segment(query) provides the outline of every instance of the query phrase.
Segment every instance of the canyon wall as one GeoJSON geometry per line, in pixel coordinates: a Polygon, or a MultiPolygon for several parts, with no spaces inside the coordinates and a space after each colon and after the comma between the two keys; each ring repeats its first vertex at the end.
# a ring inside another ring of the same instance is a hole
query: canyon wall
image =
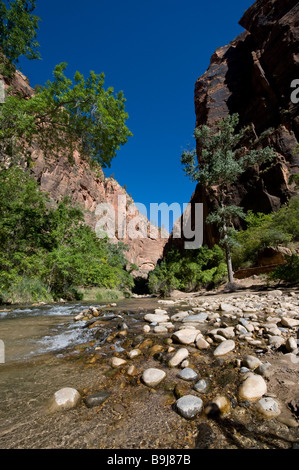
{"type": "MultiPolygon", "coordinates": [[[[295,0],[258,0],[247,10],[240,21],[240,25],[246,29],[229,44],[216,50],[211,59],[209,69],[196,81],[194,96],[196,123],[195,128],[205,124],[213,128],[217,122],[229,114],[238,113],[240,118],[240,127],[251,126],[252,136],[258,136],[271,129],[270,135],[265,138],[262,144],[271,146],[277,154],[276,160],[266,172],[264,166],[251,168],[242,175],[236,183],[229,188],[231,203],[252,211],[268,213],[277,210],[295,194],[294,185],[290,181],[290,176],[299,172],[299,105],[291,102],[292,81],[299,78],[299,3],[295,0]]],[[[198,184],[191,200],[191,204],[198,202],[203,203],[204,218],[212,209],[212,202],[208,192],[198,184]]],[[[204,225],[204,243],[211,246],[219,239],[218,230],[211,225],[204,225]]],[[[182,249],[184,240],[174,240],[171,236],[164,253],[174,244],[182,249]]],[[[237,228],[242,228],[242,221],[237,221],[237,228]]],[[[197,157],[200,164],[200,151],[197,147],[197,157]]]]}
{"type": "MultiPolygon", "coordinates": [[[[29,170],[39,184],[41,190],[48,193],[53,201],[58,202],[66,196],[70,197],[72,203],[83,209],[85,221],[92,229],[100,228],[105,219],[105,213],[99,211],[99,204],[109,204],[115,216],[116,233],[110,233],[111,242],[115,243],[119,241],[124,243],[129,247],[125,255],[129,263],[135,264],[138,268],[133,274],[137,276],[146,277],[150,271],[154,269],[158,260],[162,257],[164,246],[169,236],[165,230],[161,230],[151,224],[146,217],[139,212],[133,200],[122,186],[113,178],[106,178],[101,168],[97,165],[91,167],[87,161],[81,158],[79,152],[74,152],[74,160],[71,164],[66,157],[46,157],[39,149],[34,148],[31,156],[32,160],[29,170]],[[120,219],[125,225],[120,234],[118,228],[120,219]],[[119,201],[121,202],[119,211],[119,201]]],[[[0,81],[5,91],[10,87],[10,92],[19,93],[25,100],[34,94],[34,90],[30,87],[28,79],[21,73],[17,71],[12,79],[8,80],[0,75],[0,81]]],[[[102,228],[107,228],[104,223],[102,228]]]]}

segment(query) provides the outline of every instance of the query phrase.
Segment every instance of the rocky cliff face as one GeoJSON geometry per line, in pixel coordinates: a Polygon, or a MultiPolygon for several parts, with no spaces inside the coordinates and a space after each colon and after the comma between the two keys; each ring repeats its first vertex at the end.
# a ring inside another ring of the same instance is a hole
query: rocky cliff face
{"type": "MultiPolygon", "coordinates": [[[[291,84],[294,79],[299,79],[299,3],[295,0],[257,0],[245,13],[240,23],[246,30],[228,45],[219,48],[212,56],[209,68],[196,82],[194,96],[196,120],[196,128],[204,124],[213,127],[216,122],[229,114],[238,113],[240,117],[240,126],[251,126],[253,135],[259,136],[270,128],[274,131],[263,142],[273,147],[277,154],[277,159],[268,171],[262,172],[263,168],[252,168],[242,175],[238,182],[230,188],[231,202],[244,208],[267,213],[279,209],[294,193],[294,187],[290,182],[290,175],[299,172],[299,155],[298,151],[299,131],[299,105],[291,102],[291,84]]],[[[211,201],[208,194],[198,185],[191,199],[191,203],[201,202],[204,206],[204,216],[211,210],[211,201]]],[[[204,226],[204,243],[212,246],[218,239],[218,231],[211,226],[204,226]]],[[[200,162],[200,152],[197,148],[198,161],[200,162]]],[[[182,240],[177,244],[182,247],[182,240]]]]}
{"type": "MultiPolygon", "coordinates": [[[[129,263],[137,264],[138,270],[134,272],[135,276],[145,277],[155,267],[157,262],[162,256],[164,246],[170,234],[153,226],[138,210],[132,199],[115,179],[105,177],[103,172],[99,166],[92,167],[84,160],[80,156],[78,152],[74,152],[74,160],[71,164],[65,157],[57,158],[46,158],[40,150],[35,149],[32,155],[32,164],[30,170],[40,186],[41,190],[48,193],[53,201],[58,202],[66,196],[70,197],[72,202],[83,209],[86,223],[94,229],[102,227],[106,228],[105,223],[101,223],[105,218],[105,213],[98,210],[102,203],[115,214],[115,225],[116,229],[113,233],[109,233],[112,242],[120,241],[128,245],[129,250],[125,253],[129,263]],[[119,231],[120,219],[126,225],[119,231]]],[[[0,83],[5,91],[9,88],[15,93],[20,93],[23,98],[28,99],[35,91],[30,87],[28,79],[17,70],[14,77],[9,82],[0,75],[0,83]]]]}

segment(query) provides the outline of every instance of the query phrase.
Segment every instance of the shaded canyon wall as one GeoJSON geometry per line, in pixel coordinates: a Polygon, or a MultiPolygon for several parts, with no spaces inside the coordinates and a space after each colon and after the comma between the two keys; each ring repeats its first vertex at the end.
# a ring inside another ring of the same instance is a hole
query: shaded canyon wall
{"type": "MultiPolygon", "coordinates": [[[[299,172],[299,105],[291,102],[291,82],[299,77],[299,3],[295,0],[258,0],[246,11],[239,24],[246,30],[226,46],[218,48],[211,58],[209,69],[196,81],[194,96],[196,127],[205,124],[213,128],[217,122],[229,114],[238,113],[240,118],[240,127],[251,126],[253,136],[258,136],[272,128],[270,135],[264,139],[263,145],[273,147],[278,157],[267,172],[264,167],[254,167],[245,172],[234,185],[229,187],[231,203],[254,211],[267,213],[278,210],[295,192],[294,185],[290,181],[290,176],[299,172]]],[[[198,184],[191,198],[191,204],[198,202],[203,203],[204,219],[213,208],[211,193],[218,188],[210,188],[207,192],[198,184]]],[[[211,246],[220,240],[217,229],[211,225],[204,225],[204,244],[211,246]]],[[[178,240],[171,237],[165,248],[165,255],[171,246],[175,245],[183,249],[183,239],[178,240]]],[[[242,228],[242,221],[237,221],[236,228],[242,228]]],[[[200,151],[197,147],[197,156],[200,164],[200,151]]]]}

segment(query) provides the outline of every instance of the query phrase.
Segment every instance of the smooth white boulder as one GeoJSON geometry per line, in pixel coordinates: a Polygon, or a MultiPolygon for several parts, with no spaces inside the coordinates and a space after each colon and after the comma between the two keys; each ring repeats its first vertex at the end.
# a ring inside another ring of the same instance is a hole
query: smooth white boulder
{"type": "Polygon", "coordinates": [[[146,314],[143,319],[151,323],[159,323],[166,322],[169,320],[169,316],[166,314],[146,314]]]}
{"type": "Polygon", "coordinates": [[[258,399],[262,397],[267,391],[267,386],[265,381],[262,376],[250,373],[244,381],[239,388],[238,395],[241,400],[246,400],[253,401],[258,399]]]}
{"type": "Polygon", "coordinates": [[[50,404],[50,410],[52,411],[56,411],[60,409],[64,410],[74,408],[79,404],[81,400],[81,396],[80,394],[76,389],[68,387],[65,387],[55,392],[54,396],[50,404]]]}
{"type": "Polygon", "coordinates": [[[235,347],[235,342],[232,340],[225,340],[224,342],[223,340],[215,350],[213,354],[216,357],[218,357],[226,354],[232,351],[235,347]]]}
{"type": "Polygon", "coordinates": [[[202,409],[203,405],[203,401],[198,397],[191,395],[185,395],[177,400],[176,404],[176,408],[179,414],[185,418],[188,419],[193,419],[202,409]]]}
{"type": "Polygon", "coordinates": [[[166,374],[164,370],[154,368],[151,368],[147,369],[143,372],[142,377],[144,384],[151,387],[155,387],[157,385],[166,377],[166,374]]]}
{"type": "Polygon", "coordinates": [[[169,361],[168,364],[171,367],[175,367],[177,366],[186,359],[189,355],[189,351],[185,348],[180,348],[169,361]]]}
{"type": "Polygon", "coordinates": [[[200,331],[195,329],[190,328],[186,328],[186,329],[179,330],[173,333],[172,338],[180,343],[185,344],[190,344],[194,343],[200,331]]]}
{"type": "Polygon", "coordinates": [[[256,406],[258,411],[262,414],[267,418],[273,418],[279,416],[281,412],[280,407],[277,401],[270,397],[265,397],[261,399],[260,399],[257,404],[256,406]]]}

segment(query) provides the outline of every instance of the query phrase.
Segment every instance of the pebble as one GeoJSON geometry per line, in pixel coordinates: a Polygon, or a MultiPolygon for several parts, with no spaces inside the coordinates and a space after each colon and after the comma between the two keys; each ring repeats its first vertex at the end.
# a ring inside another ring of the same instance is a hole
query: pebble
{"type": "Polygon", "coordinates": [[[159,325],[154,327],[154,332],[157,333],[164,334],[168,332],[167,327],[159,325]]]}
{"type": "Polygon", "coordinates": [[[287,339],[286,344],[286,349],[290,352],[291,352],[297,349],[298,346],[297,343],[296,339],[292,337],[291,337],[287,339]]]}
{"type": "Polygon", "coordinates": [[[166,372],[160,369],[153,368],[149,368],[144,371],[142,375],[142,379],[145,385],[149,386],[150,387],[154,387],[160,383],[166,376],[166,372]]]}
{"type": "Polygon", "coordinates": [[[133,358],[140,356],[138,355],[142,354],[141,350],[139,349],[134,349],[130,351],[129,350],[128,354],[127,354],[130,359],[135,359],[133,358]]]}
{"type": "Polygon", "coordinates": [[[209,384],[205,379],[200,379],[199,381],[195,383],[193,387],[194,389],[195,390],[200,393],[203,393],[208,390],[209,384]]]}
{"type": "Polygon", "coordinates": [[[188,367],[185,368],[177,374],[177,377],[187,381],[191,381],[199,379],[198,378],[198,376],[197,372],[192,369],[188,367]]]}
{"type": "Polygon", "coordinates": [[[281,412],[278,402],[273,399],[273,398],[269,397],[265,397],[261,399],[260,399],[257,404],[256,406],[257,410],[267,418],[273,418],[279,416],[281,412]]]}
{"type": "Polygon", "coordinates": [[[160,323],[165,322],[169,320],[169,318],[168,314],[146,314],[143,319],[151,323],[160,323]]]}
{"type": "Polygon", "coordinates": [[[210,417],[217,416],[220,414],[224,414],[230,411],[231,405],[230,401],[227,397],[223,396],[216,396],[205,408],[205,414],[210,417]]]}
{"type": "Polygon", "coordinates": [[[254,356],[248,355],[243,359],[242,364],[250,369],[255,369],[263,363],[260,360],[254,356]]]}
{"type": "Polygon", "coordinates": [[[186,329],[179,330],[173,333],[172,338],[182,344],[190,344],[194,343],[200,331],[195,329],[188,328],[186,329]]]}
{"type": "Polygon", "coordinates": [[[244,381],[239,388],[238,395],[241,400],[246,400],[253,401],[258,399],[262,397],[267,391],[267,386],[265,381],[262,376],[251,373],[249,373],[247,377],[244,381]]]}
{"type": "Polygon", "coordinates": [[[213,355],[216,357],[218,357],[226,354],[232,351],[235,347],[236,346],[234,341],[232,340],[225,340],[215,349],[213,355]]]}
{"type": "Polygon", "coordinates": [[[161,315],[165,314],[168,315],[168,312],[166,310],[162,309],[156,309],[154,310],[155,314],[163,314],[161,315]]]}
{"type": "Polygon", "coordinates": [[[270,346],[273,346],[274,348],[278,348],[284,344],[285,343],[285,339],[283,337],[279,336],[270,336],[268,341],[270,346]]]}
{"type": "Polygon", "coordinates": [[[199,336],[196,339],[196,347],[201,350],[201,349],[204,350],[202,349],[207,349],[211,346],[210,345],[207,340],[206,341],[203,337],[199,336]]]}
{"type": "Polygon", "coordinates": [[[203,401],[198,397],[191,395],[185,395],[177,400],[176,403],[176,408],[179,414],[183,417],[187,419],[192,419],[196,417],[201,411],[203,407],[203,401]]]}
{"type": "Polygon", "coordinates": [[[289,327],[295,327],[299,326],[299,320],[298,320],[291,318],[287,317],[283,317],[281,320],[281,324],[284,326],[289,327]]]}
{"type": "Polygon", "coordinates": [[[189,360],[187,359],[183,361],[180,365],[180,367],[185,368],[189,366],[189,360]]]}
{"type": "Polygon", "coordinates": [[[171,316],[171,321],[182,321],[185,317],[189,316],[189,313],[186,311],[182,311],[180,312],[179,312],[171,316]]]}
{"type": "Polygon", "coordinates": [[[199,314],[186,316],[186,317],[182,319],[183,323],[188,322],[199,323],[203,323],[207,319],[208,315],[207,313],[201,313],[199,314]]]}
{"type": "Polygon", "coordinates": [[[101,391],[87,397],[85,400],[85,402],[86,406],[90,408],[95,406],[99,406],[101,404],[105,401],[106,401],[110,394],[109,392],[101,391]]]}
{"type": "Polygon", "coordinates": [[[136,365],[132,365],[127,369],[127,373],[128,375],[133,377],[133,376],[137,374],[137,370],[135,366],[136,365]]]}
{"type": "Polygon", "coordinates": [[[267,378],[271,377],[273,374],[273,370],[272,365],[268,362],[266,363],[264,363],[258,366],[254,371],[257,374],[267,378]]]}
{"type": "Polygon", "coordinates": [[[127,361],[123,359],[116,357],[112,357],[111,361],[111,365],[113,368],[117,368],[125,364],[126,364],[127,361]]]}
{"type": "Polygon", "coordinates": [[[184,348],[180,348],[171,359],[170,359],[168,363],[170,367],[176,367],[189,356],[189,352],[188,349],[184,348]]]}
{"type": "Polygon", "coordinates": [[[81,401],[81,395],[76,389],[68,387],[65,387],[55,392],[54,396],[50,404],[50,410],[52,411],[56,411],[61,409],[63,410],[75,408],[81,401]]]}
{"type": "Polygon", "coordinates": [[[231,305],[232,304],[226,303],[221,303],[219,307],[219,310],[223,312],[231,312],[236,311],[236,307],[231,305]]]}

